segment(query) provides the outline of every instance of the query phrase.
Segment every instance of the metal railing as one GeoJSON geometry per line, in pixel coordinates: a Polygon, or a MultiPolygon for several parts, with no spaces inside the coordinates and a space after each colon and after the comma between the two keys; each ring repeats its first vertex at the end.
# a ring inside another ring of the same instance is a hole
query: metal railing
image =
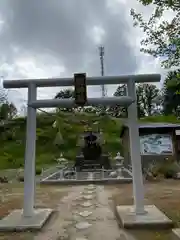
{"type": "Polygon", "coordinates": [[[123,167],[120,172],[120,168],[119,171],[114,169],[108,170],[103,168],[94,170],[95,169],[90,169],[87,171],[82,171],[80,172],[78,171],[74,168],[71,169],[66,167],[52,174],[44,179],[43,180],[43,181],[48,180],[55,180],[59,181],[68,180],[78,180],[76,181],[82,180],[86,181],[93,180],[101,180],[110,179],[127,178],[131,178],[132,174],[129,170],[123,167]]]}

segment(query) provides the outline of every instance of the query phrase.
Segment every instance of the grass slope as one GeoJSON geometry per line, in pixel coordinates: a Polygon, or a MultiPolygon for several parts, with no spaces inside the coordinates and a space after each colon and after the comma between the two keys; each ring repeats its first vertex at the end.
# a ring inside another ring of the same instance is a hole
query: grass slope
{"type": "MultiPolygon", "coordinates": [[[[102,116],[100,117],[93,114],[81,113],[66,113],[60,112],[57,116],[49,114],[49,115],[42,113],[37,115],[37,130],[36,153],[36,166],[42,166],[51,164],[55,163],[55,159],[63,152],[65,157],[70,160],[74,160],[75,156],[79,152],[80,148],[76,146],[78,140],[78,136],[83,133],[85,126],[88,123],[91,127],[95,127],[94,122],[99,122],[99,127],[103,130],[105,142],[104,151],[109,152],[114,156],[118,150],[122,152],[122,148],[121,143],[119,136],[122,124],[122,122],[120,119],[112,118],[108,116],[102,116]],[[54,145],[54,141],[58,130],[52,127],[55,120],[57,121],[64,141],[64,144],[59,147],[54,145]]],[[[24,163],[25,142],[26,124],[26,118],[17,118],[5,126],[0,126],[0,169],[15,168],[23,167],[24,163]]],[[[168,116],[166,117],[162,116],[156,117],[148,117],[140,120],[142,121],[153,122],[179,122],[175,116],[168,116]]]]}
{"type": "MultiPolygon", "coordinates": [[[[107,116],[99,117],[95,115],[90,114],[70,113],[60,113],[56,116],[44,114],[42,113],[37,115],[37,129],[36,152],[36,165],[41,166],[47,164],[51,164],[55,163],[55,159],[63,152],[65,157],[73,161],[80,148],[76,146],[78,140],[78,136],[83,133],[85,126],[87,123],[91,126],[96,126],[92,124],[98,120],[100,128],[103,130],[106,143],[103,149],[107,152],[111,152],[114,156],[117,151],[121,150],[121,146],[119,136],[121,125],[121,121],[118,119],[113,119],[107,116]],[[58,147],[54,145],[54,141],[58,130],[52,127],[55,120],[57,120],[60,127],[60,129],[64,142],[64,144],[58,147]]],[[[26,118],[18,118],[15,119],[5,127],[1,127],[0,132],[0,169],[12,168],[16,168],[23,167],[24,163],[25,142],[26,124],[26,118]]]]}

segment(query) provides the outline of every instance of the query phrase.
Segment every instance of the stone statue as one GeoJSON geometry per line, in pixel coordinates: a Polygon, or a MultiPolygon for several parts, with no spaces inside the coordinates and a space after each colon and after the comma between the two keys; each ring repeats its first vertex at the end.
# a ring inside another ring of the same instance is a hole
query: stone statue
{"type": "Polygon", "coordinates": [[[79,154],[76,156],[75,167],[76,167],[81,170],[81,169],[94,168],[99,168],[99,169],[103,167],[107,169],[108,169],[112,166],[110,166],[110,161],[109,156],[104,154],[102,148],[102,138],[103,140],[102,133],[100,136],[100,132],[91,131],[93,130],[89,128],[87,129],[86,129],[79,139],[78,144],[81,148],[81,154],[79,154]]]}

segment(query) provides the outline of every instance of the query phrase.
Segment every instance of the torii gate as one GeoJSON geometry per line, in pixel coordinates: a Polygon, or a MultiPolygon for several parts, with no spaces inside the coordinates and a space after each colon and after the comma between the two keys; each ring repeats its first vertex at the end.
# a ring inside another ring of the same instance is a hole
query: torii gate
{"type": "MultiPolygon", "coordinates": [[[[36,96],[37,94],[37,87],[51,87],[58,86],[62,87],[67,86],[73,86],[74,82],[74,78],[48,78],[46,79],[11,80],[6,80],[3,82],[4,88],[28,88],[28,102],[27,121],[26,144],[25,158],[24,181],[24,204],[21,219],[21,223],[14,223],[16,229],[23,228],[23,221],[27,222],[27,228],[34,226],[35,222],[37,228],[37,217],[41,218],[41,224],[40,228],[50,213],[44,210],[44,216],[39,217],[40,211],[34,209],[35,187],[35,169],[36,135],[36,108],[45,108],[62,107],[71,108],[76,105],[74,99],[55,99],[37,100],[36,96]]],[[[127,84],[128,96],[116,97],[91,98],[87,99],[87,105],[119,105],[128,107],[128,120],[129,126],[130,148],[132,168],[133,178],[133,189],[135,212],[137,215],[145,213],[144,204],[144,196],[143,181],[141,163],[140,149],[139,132],[137,120],[137,107],[136,98],[135,83],[155,82],[159,82],[161,77],[159,74],[141,74],[139,75],[107,76],[103,77],[87,77],[86,81],[88,85],[96,85],[119,84],[127,84]]],[[[0,222],[0,228],[3,226],[0,222]]],[[[16,212],[16,215],[21,214],[16,212]]],[[[4,223],[4,228],[6,228],[4,223]]],[[[10,219],[11,214],[9,216],[10,219]]]]}

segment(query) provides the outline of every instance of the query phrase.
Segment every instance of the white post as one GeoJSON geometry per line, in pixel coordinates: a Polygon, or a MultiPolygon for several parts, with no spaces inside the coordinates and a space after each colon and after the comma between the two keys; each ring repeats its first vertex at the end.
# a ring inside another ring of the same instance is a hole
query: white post
{"type": "Polygon", "coordinates": [[[75,179],[78,180],[78,172],[76,166],[75,169],[75,179]]]}
{"type": "Polygon", "coordinates": [[[132,165],[133,185],[133,190],[134,200],[135,210],[136,214],[143,214],[145,213],[144,206],[144,189],[143,182],[142,169],[141,162],[140,147],[139,132],[138,121],[137,112],[136,91],[135,86],[135,82],[133,79],[129,79],[128,84],[127,82],[128,95],[132,97],[132,98],[136,100],[128,107],[128,123],[129,129],[130,149],[131,161],[132,165]]]}
{"type": "Polygon", "coordinates": [[[64,176],[63,169],[61,169],[60,174],[60,180],[64,180],[64,176]]]}
{"type": "Polygon", "coordinates": [[[104,180],[104,167],[102,167],[102,180],[104,180]]]}
{"type": "MultiPolygon", "coordinates": [[[[27,116],[26,143],[25,157],[24,176],[24,206],[23,213],[24,217],[32,217],[34,213],[34,207],[35,187],[35,164],[36,134],[36,109],[32,108],[33,107],[28,106],[27,116]]],[[[30,85],[29,83],[28,94],[28,104],[35,100],[36,100],[36,87],[32,82],[30,85]]]]}

